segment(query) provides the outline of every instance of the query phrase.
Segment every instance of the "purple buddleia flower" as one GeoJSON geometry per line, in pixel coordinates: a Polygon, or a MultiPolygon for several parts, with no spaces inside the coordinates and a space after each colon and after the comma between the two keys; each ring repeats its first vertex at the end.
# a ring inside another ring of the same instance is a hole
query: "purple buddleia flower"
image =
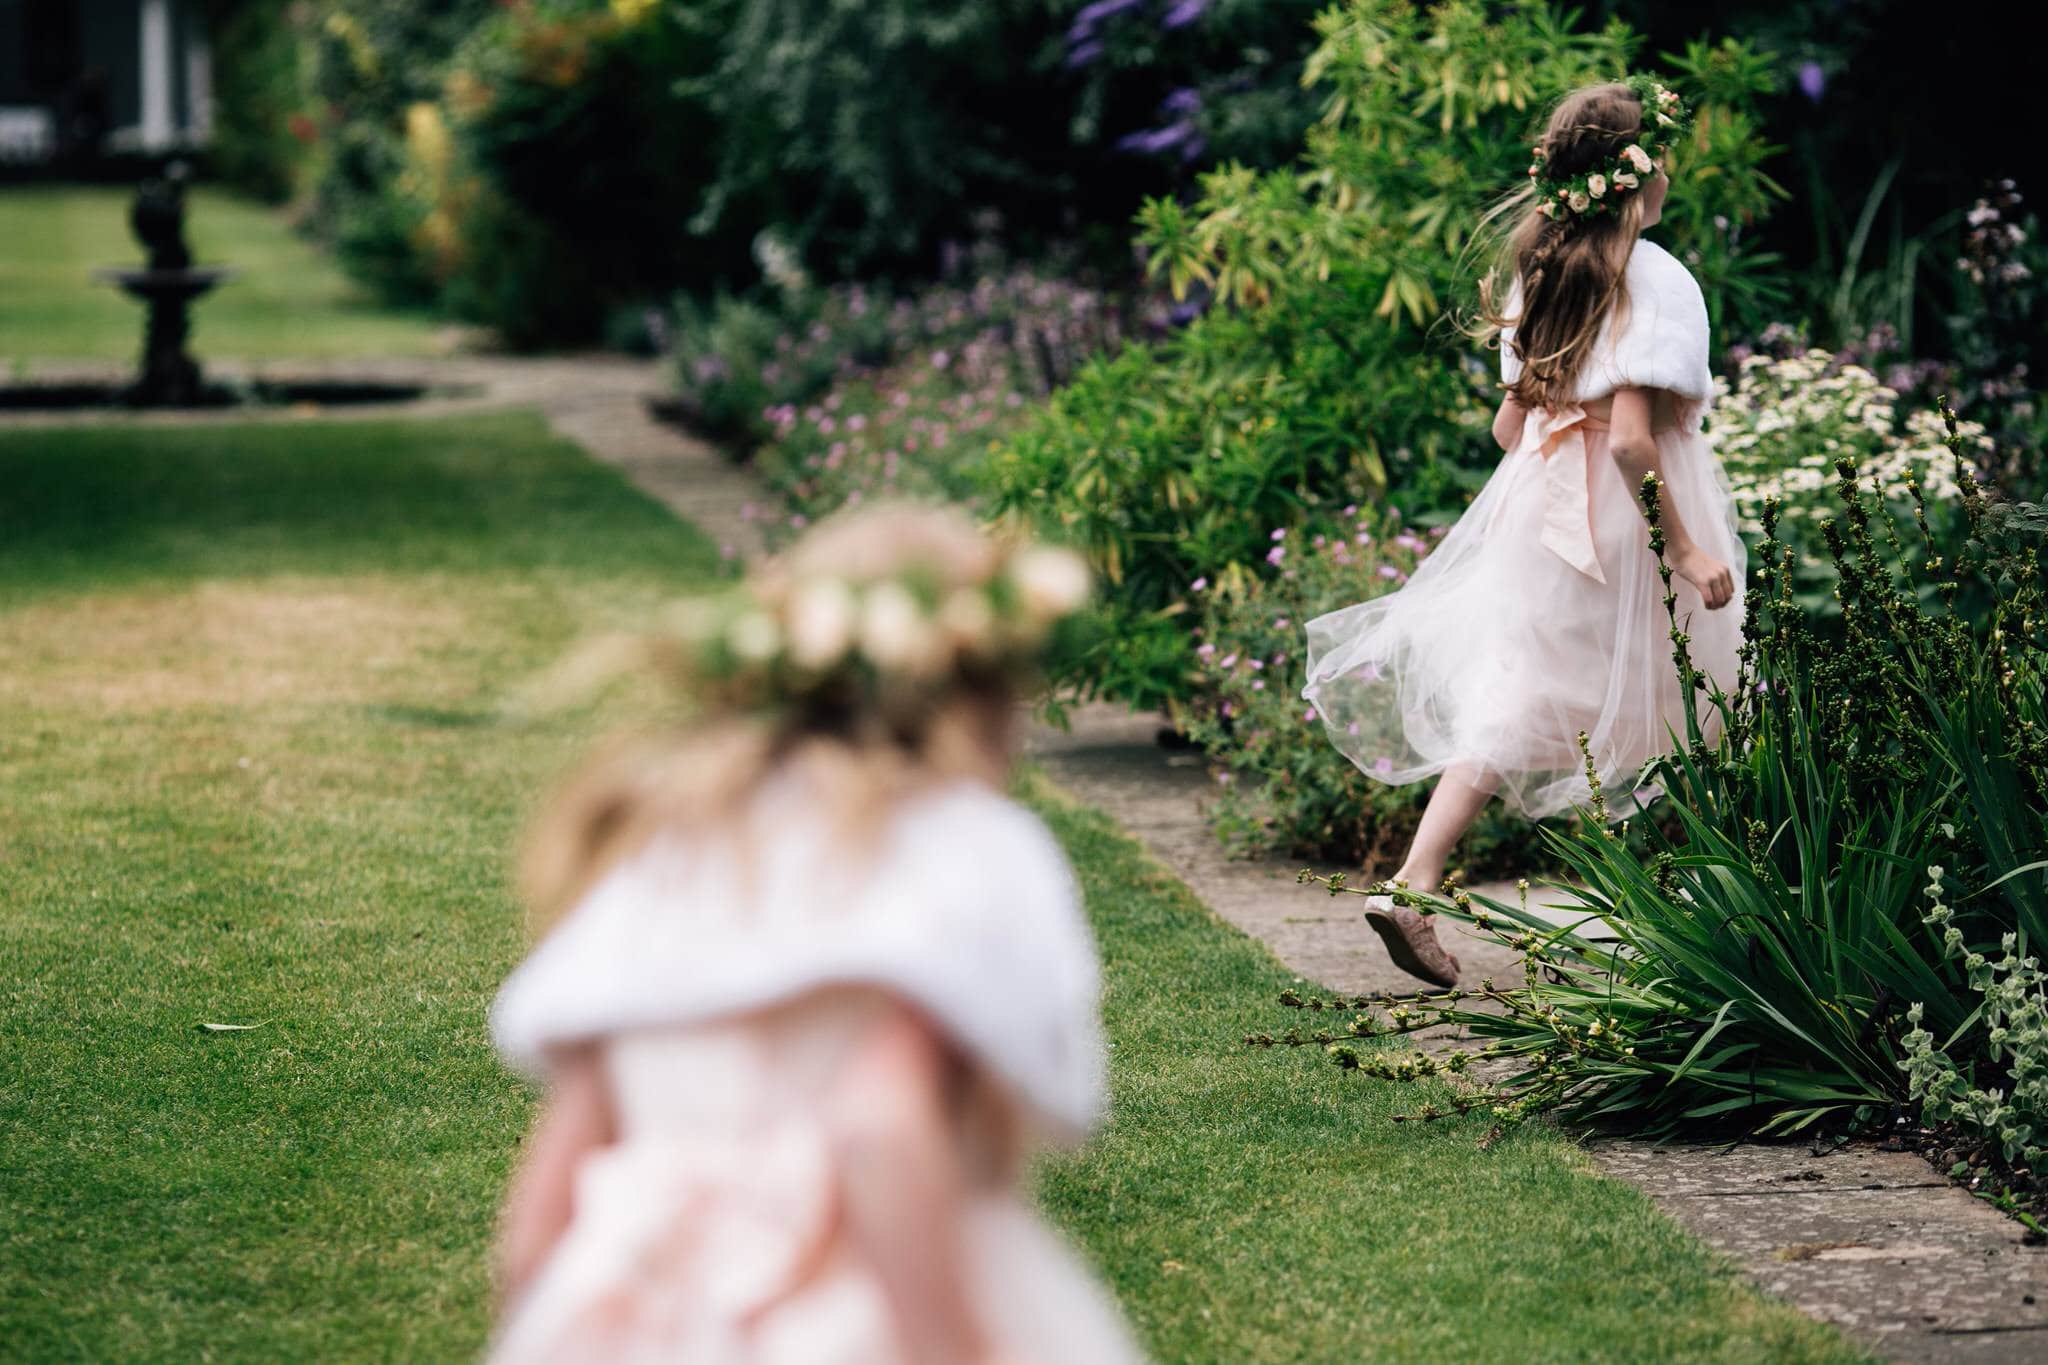
{"type": "Polygon", "coordinates": [[[1133,133],[1120,138],[1116,144],[1119,150],[1151,154],[1163,152],[1185,144],[1191,139],[1200,140],[1193,125],[1184,120],[1161,128],[1133,133]]]}
{"type": "Polygon", "coordinates": [[[1797,82],[1803,93],[1812,101],[1818,103],[1822,98],[1827,81],[1826,74],[1817,62],[1809,60],[1801,64],[1797,73],[1797,82]]]}
{"type": "Polygon", "coordinates": [[[1161,103],[1160,110],[1162,115],[1188,116],[1199,112],[1203,103],[1200,93],[1192,87],[1181,87],[1171,92],[1161,103]]]}
{"type": "Polygon", "coordinates": [[[1209,0],[1178,0],[1161,18],[1160,27],[1170,30],[1186,26],[1199,20],[1209,10],[1209,0]]]}
{"type": "Polygon", "coordinates": [[[1181,147],[1181,158],[1183,162],[1191,163],[1199,158],[1206,149],[1206,139],[1198,134],[1185,141],[1181,147]]]}
{"type": "Polygon", "coordinates": [[[1104,53],[1103,45],[1098,41],[1087,41],[1071,48],[1064,59],[1064,66],[1069,69],[1077,69],[1091,64],[1104,53]]]}
{"type": "Polygon", "coordinates": [[[1099,22],[1140,7],[1145,0],[1095,0],[1078,11],[1075,20],[1075,26],[1087,25],[1091,27],[1099,22]]]}

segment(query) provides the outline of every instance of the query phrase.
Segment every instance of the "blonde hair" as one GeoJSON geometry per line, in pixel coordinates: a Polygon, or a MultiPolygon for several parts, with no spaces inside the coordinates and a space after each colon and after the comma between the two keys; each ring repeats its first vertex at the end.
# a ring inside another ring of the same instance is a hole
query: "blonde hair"
{"type": "MultiPolygon", "coordinates": [[[[1642,225],[1643,195],[1622,197],[1615,212],[1591,217],[1568,213],[1546,217],[1535,192],[1527,184],[1498,203],[1483,219],[1480,241],[1502,240],[1492,264],[1480,281],[1477,339],[1496,345],[1505,325],[1515,328],[1510,344],[1523,365],[1518,379],[1506,389],[1523,407],[1551,409],[1573,401],[1579,374],[1609,316],[1627,310],[1626,266],[1642,225]],[[1506,312],[1511,282],[1520,284],[1520,312],[1511,318],[1506,312]]],[[[1566,179],[1608,161],[1640,134],[1644,112],[1640,98],[1626,83],[1611,83],[1579,89],[1566,96],[1551,114],[1539,144],[1553,179],[1566,179]]]]}
{"type": "MultiPolygon", "coordinates": [[[[529,833],[521,864],[521,886],[539,927],[554,921],[607,869],[664,831],[700,831],[721,826],[740,837],[754,797],[770,778],[792,775],[822,804],[835,837],[852,849],[908,796],[957,781],[1001,786],[1009,768],[1009,742],[1022,687],[1014,672],[959,668],[917,694],[916,706],[831,702],[764,712],[716,706],[686,724],[616,738],[566,783],[540,814],[529,833]]],[[[987,581],[1003,551],[957,510],[897,503],[833,517],[751,575],[748,587],[763,600],[775,600],[796,582],[824,573],[857,580],[920,574],[944,589],[987,581]]]]}

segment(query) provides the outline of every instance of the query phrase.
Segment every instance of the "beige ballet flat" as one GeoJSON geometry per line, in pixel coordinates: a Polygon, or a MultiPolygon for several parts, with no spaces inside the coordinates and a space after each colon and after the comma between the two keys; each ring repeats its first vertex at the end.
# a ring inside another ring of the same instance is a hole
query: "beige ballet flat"
{"type": "Polygon", "coordinates": [[[1431,923],[1412,909],[1395,905],[1387,896],[1370,897],[1364,918],[1378,933],[1392,961],[1404,972],[1443,988],[1457,986],[1461,969],[1459,961],[1442,946],[1431,923]]]}

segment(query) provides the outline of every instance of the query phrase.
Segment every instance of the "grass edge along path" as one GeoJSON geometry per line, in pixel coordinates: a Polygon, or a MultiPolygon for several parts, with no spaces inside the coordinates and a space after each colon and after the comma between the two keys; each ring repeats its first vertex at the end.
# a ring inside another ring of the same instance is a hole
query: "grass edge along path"
{"type": "Polygon", "coordinates": [[[1112,1045],[1112,1115],[1105,1131],[1079,1153],[1047,1160],[1040,1179],[1043,1206],[1091,1255],[1160,1361],[1513,1360],[1851,1361],[1868,1359],[1831,1329],[1764,1295],[1732,1265],[1684,1233],[1633,1187],[1605,1178],[1562,1130],[1533,1123],[1482,1151],[1483,1116],[1425,1124],[1392,1121],[1442,1093],[1377,1083],[1331,1066],[1317,1049],[1253,1052],[1239,1043],[1245,1032],[1272,1026],[1278,992],[1300,982],[1260,944],[1223,922],[1107,816],[1074,802],[1034,771],[1021,788],[1067,848],[1083,887],[1105,965],[1105,1018],[1112,1045]]]}

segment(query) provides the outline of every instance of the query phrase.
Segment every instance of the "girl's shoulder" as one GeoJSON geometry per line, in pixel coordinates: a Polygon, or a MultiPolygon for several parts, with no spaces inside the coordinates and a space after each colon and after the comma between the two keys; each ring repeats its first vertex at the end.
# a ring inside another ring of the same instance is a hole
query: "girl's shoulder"
{"type": "Polygon", "coordinates": [[[1101,1083],[1093,1046],[1098,969],[1075,878],[1054,835],[1034,813],[992,789],[964,782],[913,795],[885,813],[856,844],[837,834],[797,790],[779,789],[780,808],[761,810],[751,829],[663,836],[605,874],[510,976],[493,1007],[491,1025],[499,1050],[518,1069],[543,1073],[550,1048],[574,1040],[646,1027],[702,1022],[786,1002],[832,985],[881,987],[921,1007],[959,1046],[1006,1076],[1056,1132],[1079,1133],[1091,1122],[1101,1083]]]}
{"type": "Polygon", "coordinates": [[[1704,314],[1704,295],[1695,278],[1687,267],[1665,247],[1655,241],[1639,237],[1632,248],[1626,272],[1631,295],[1641,291],[1677,302],[1697,302],[1704,314]]]}

